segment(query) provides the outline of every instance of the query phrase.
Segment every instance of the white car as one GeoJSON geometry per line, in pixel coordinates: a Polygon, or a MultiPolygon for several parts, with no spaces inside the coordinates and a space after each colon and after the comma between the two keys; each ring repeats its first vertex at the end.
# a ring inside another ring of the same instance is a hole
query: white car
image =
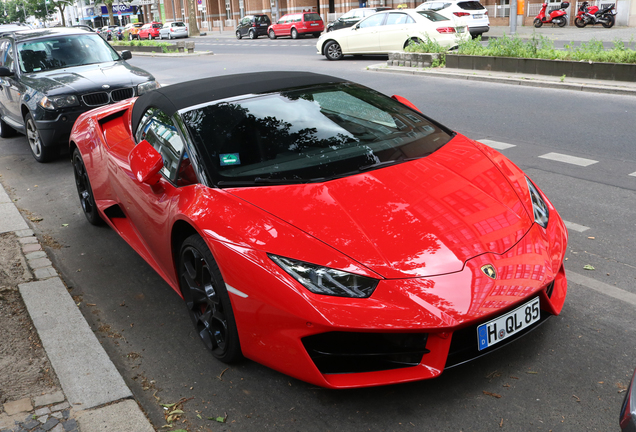
{"type": "Polygon", "coordinates": [[[183,37],[188,38],[188,29],[185,23],[178,21],[174,22],[168,22],[163,25],[159,32],[159,39],[171,39],[183,37]]]}
{"type": "Polygon", "coordinates": [[[448,18],[460,18],[465,19],[467,25],[468,25],[471,36],[475,38],[489,31],[489,19],[487,10],[479,1],[473,0],[446,0],[442,1],[436,0],[428,1],[418,6],[415,10],[434,11],[448,18]]]}
{"type": "Polygon", "coordinates": [[[461,41],[469,38],[467,28],[463,23],[431,11],[419,11],[412,9],[403,9],[378,12],[360,21],[352,27],[325,33],[319,39],[316,45],[318,54],[325,55],[328,60],[339,60],[345,55],[378,54],[386,54],[392,51],[401,51],[412,41],[416,42],[425,41],[427,37],[438,42],[442,46],[450,48],[456,46],[461,41]]]}

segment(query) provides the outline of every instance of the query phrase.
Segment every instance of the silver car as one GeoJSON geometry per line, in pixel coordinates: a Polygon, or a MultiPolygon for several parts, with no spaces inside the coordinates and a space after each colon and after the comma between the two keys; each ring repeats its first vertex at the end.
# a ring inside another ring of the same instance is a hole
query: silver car
{"type": "Polygon", "coordinates": [[[180,37],[187,38],[188,36],[188,28],[184,22],[177,21],[175,22],[168,22],[163,25],[159,32],[159,39],[167,39],[182,38],[180,37]]]}

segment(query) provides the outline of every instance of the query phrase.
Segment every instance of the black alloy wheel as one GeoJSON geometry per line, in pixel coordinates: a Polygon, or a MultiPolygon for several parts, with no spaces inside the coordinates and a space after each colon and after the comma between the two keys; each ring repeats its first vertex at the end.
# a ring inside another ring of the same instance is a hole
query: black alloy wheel
{"type": "Polygon", "coordinates": [[[26,136],[33,156],[35,160],[41,163],[47,162],[55,158],[59,153],[59,147],[55,146],[44,146],[41,139],[40,135],[34,120],[31,114],[27,113],[24,120],[25,120],[26,136]]]}
{"type": "Polygon", "coordinates": [[[93,225],[102,225],[103,221],[97,210],[90,182],[79,149],[75,148],[72,157],[72,161],[76,186],[82,208],[87,220],[93,225]]]}
{"type": "Polygon", "coordinates": [[[606,22],[602,22],[602,26],[605,28],[609,28],[613,27],[615,23],[615,19],[613,15],[612,15],[606,14],[608,15],[604,15],[602,18],[606,20],[606,22]]]}
{"type": "Polygon", "coordinates": [[[249,33],[249,38],[251,39],[255,39],[259,36],[257,36],[255,31],[254,30],[250,30],[249,33]]]}
{"type": "Polygon", "coordinates": [[[187,238],[182,244],[179,256],[179,278],[181,291],[196,331],[206,347],[211,351],[214,357],[225,363],[232,363],[242,358],[239,339],[230,299],[219,269],[210,251],[205,242],[200,236],[195,234],[187,238]]]}

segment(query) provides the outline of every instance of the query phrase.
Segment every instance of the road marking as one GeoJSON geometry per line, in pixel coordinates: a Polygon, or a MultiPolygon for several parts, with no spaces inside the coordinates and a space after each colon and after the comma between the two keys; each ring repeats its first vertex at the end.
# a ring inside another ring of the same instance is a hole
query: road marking
{"type": "Polygon", "coordinates": [[[566,274],[568,280],[576,284],[584,286],[600,293],[632,305],[632,306],[636,306],[636,294],[631,293],[622,289],[604,283],[571,271],[567,271],[566,274]]]}
{"type": "Polygon", "coordinates": [[[636,178],[636,172],[629,174],[629,176],[635,176],[636,178]]]}
{"type": "Polygon", "coordinates": [[[563,221],[567,229],[570,230],[576,231],[581,233],[590,229],[591,228],[571,222],[570,222],[563,220],[565,221],[563,221]]]}
{"type": "Polygon", "coordinates": [[[571,164],[585,167],[594,164],[598,162],[598,161],[583,158],[557,153],[548,153],[543,155],[539,156],[539,158],[547,159],[571,164]]]}
{"type": "Polygon", "coordinates": [[[477,140],[480,142],[492,148],[499,150],[503,150],[517,146],[515,145],[509,144],[490,140],[484,139],[482,140],[477,140]]]}

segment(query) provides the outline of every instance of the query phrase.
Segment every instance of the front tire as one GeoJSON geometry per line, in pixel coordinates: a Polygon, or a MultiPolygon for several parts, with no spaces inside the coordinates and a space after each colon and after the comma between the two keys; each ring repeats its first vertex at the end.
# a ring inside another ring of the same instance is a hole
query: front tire
{"type": "Polygon", "coordinates": [[[297,39],[299,36],[298,31],[294,28],[292,28],[290,34],[292,39],[297,39]]]}
{"type": "Polygon", "coordinates": [[[334,61],[337,60],[341,60],[343,57],[341,46],[337,42],[332,40],[327,43],[324,48],[324,54],[328,60],[334,61]]]}
{"type": "Polygon", "coordinates": [[[541,28],[543,24],[540,19],[536,18],[535,18],[533,22],[534,27],[537,28],[541,28]]]}
{"type": "Polygon", "coordinates": [[[586,26],[586,22],[582,19],[578,17],[576,17],[574,21],[575,26],[579,28],[582,28],[586,26]]]}
{"type": "Polygon", "coordinates": [[[96,206],[92,189],[79,149],[75,148],[72,157],[72,161],[76,186],[82,208],[85,215],[89,223],[96,226],[103,225],[103,221],[99,214],[96,206]]]}
{"type": "Polygon", "coordinates": [[[197,333],[206,347],[211,351],[214,357],[225,363],[232,363],[242,358],[239,338],[229,295],[219,269],[205,241],[196,233],[188,238],[182,244],[179,255],[179,278],[180,288],[189,313],[197,333]]]}
{"type": "Polygon", "coordinates": [[[603,22],[602,25],[605,28],[610,28],[614,26],[615,22],[615,17],[612,15],[607,15],[602,18],[607,19],[607,23],[603,22]]]}
{"type": "Polygon", "coordinates": [[[59,153],[59,148],[56,146],[51,146],[45,147],[42,142],[40,135],[32,115],[29,112],[25,117],[25,126],[27,139],[33,156],[35,160],[41,163],[47,162],[55,158],[59,153]]]}
{"type": "Polygon", "coordinates": [[[273,40],[277,37],[274,31],[272,30],[270,30],[268,34],[269,38],[273,40]]]}
{"type": "Polygon", "coordinates": [[[241,40],[242,39],[242,35],[241,35],[240,31],[237,30],[236,33],[236,38],[237,40],[241,40]]]}

